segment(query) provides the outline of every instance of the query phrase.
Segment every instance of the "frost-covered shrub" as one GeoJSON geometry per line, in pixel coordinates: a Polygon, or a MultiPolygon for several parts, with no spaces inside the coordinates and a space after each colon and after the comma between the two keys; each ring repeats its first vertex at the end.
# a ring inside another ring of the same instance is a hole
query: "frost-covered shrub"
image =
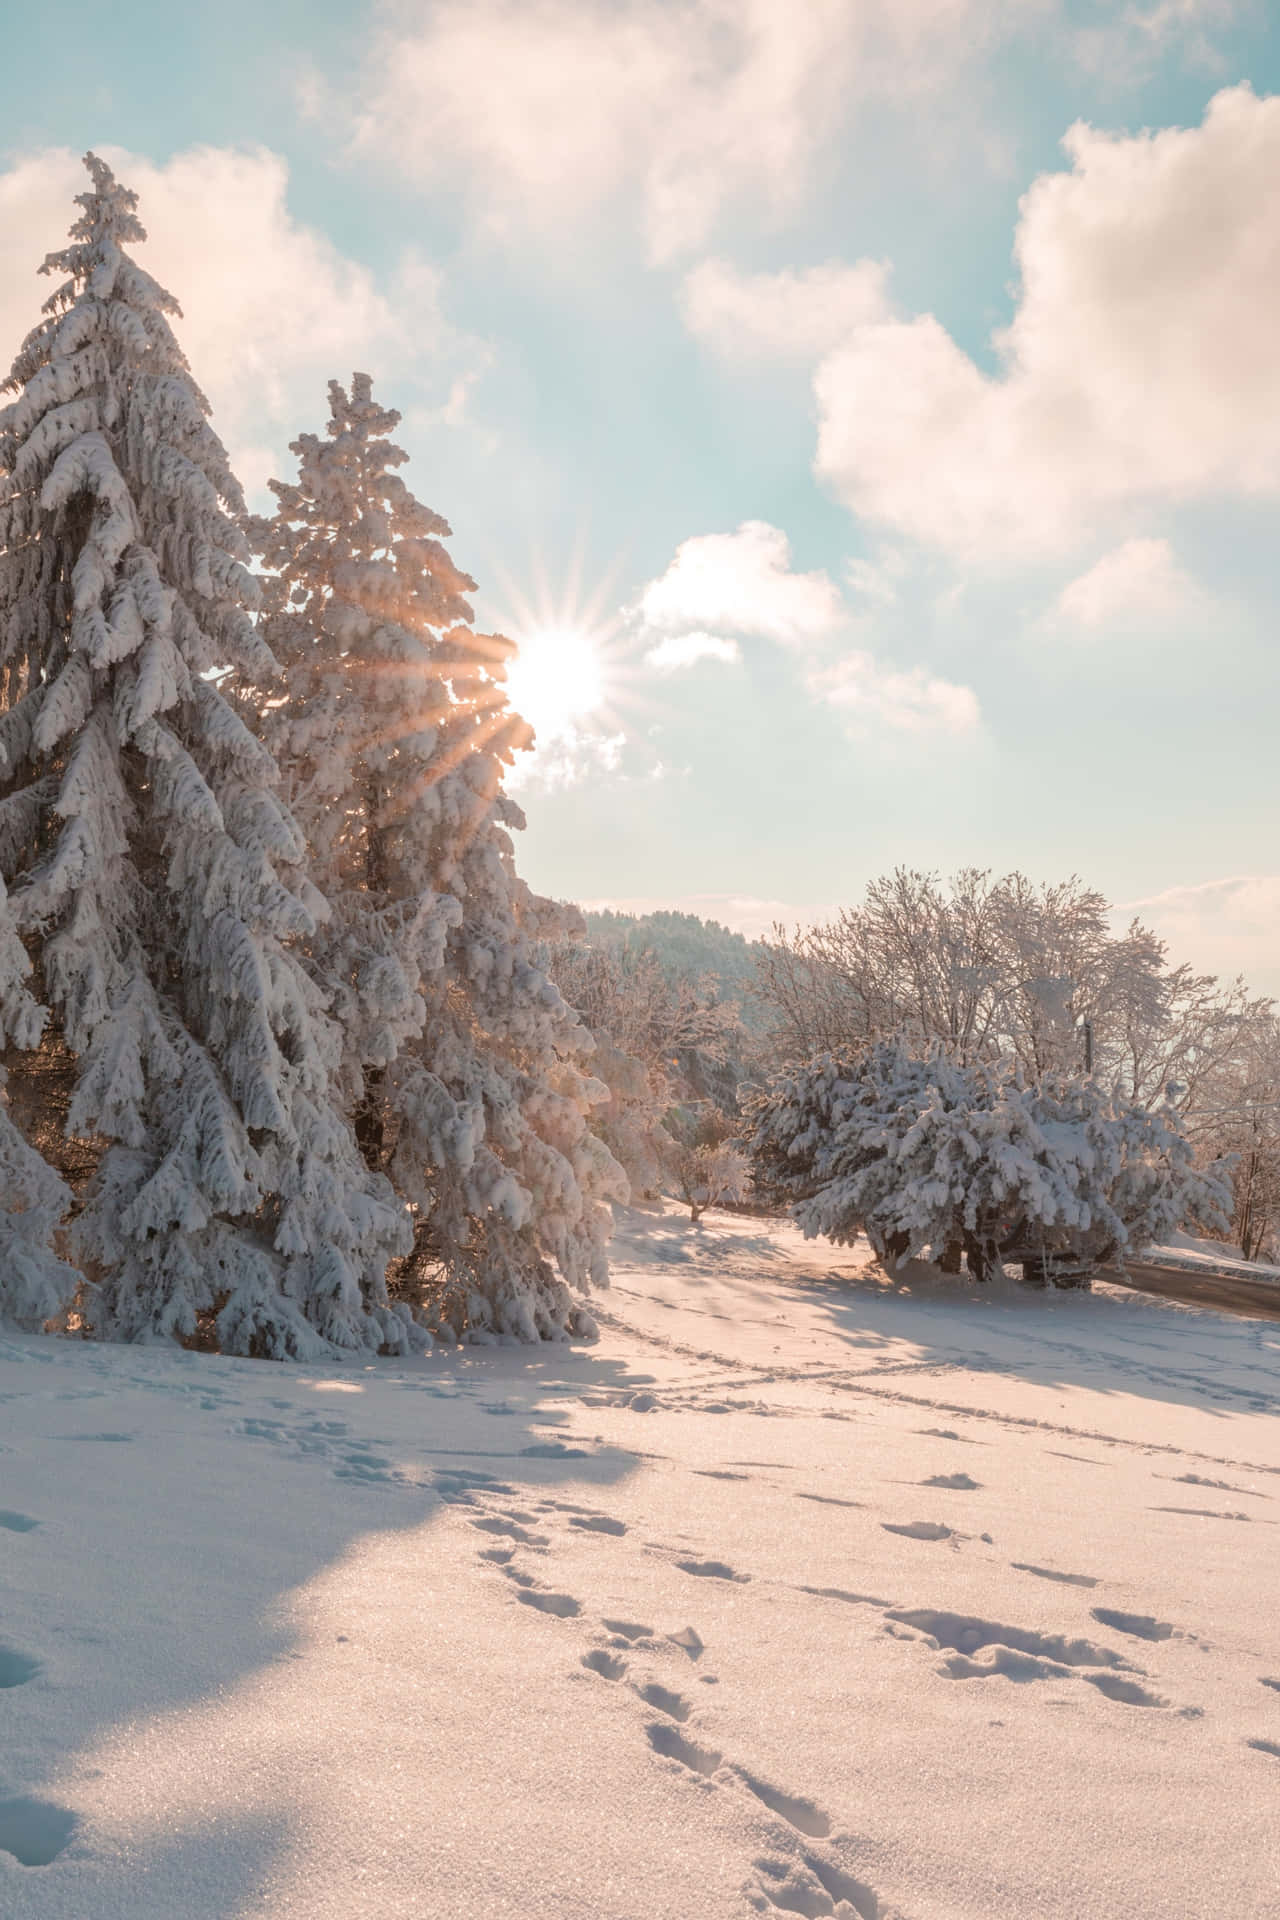
{"type": "Polygon", "coordinates": [[[961,1066],[941,1052],[914,1058],[899,1041],[887,1041],[848,1064],[826,1055],[782,1079],[756,1106],[751,1151],[757,1192],[789,1204],[804,1233],[846,1243],[864,1231],[881,1258],[895,1265],[922,1256],[956,1270],[962,1253],[972,1277],[984,1280],[1007,1265],[1022,1265],[1024,1278],[1073,1286],[1122,1250],[1159,1239],[1193,1213],[1201,1220],[1219,1217],[1230,1196],[1219,1170],[1200,1173],[1173,1109],[1150,1110],[1108,1094],[1096,1082],[1052,1075],[1030,1088],[1007,1062],[961,1066]]]}
{"type": "Polygon", "coordinates": [[[667,1130],[670,1143],[665,1157],[668,1175],[679,1198],[690,1207],[691,1219],[696,1225],[706,1208],[744,1199],[750,1176],[750,1162],[733,1135],[732,1122],[708,1101],[675,1109],[668,1115],[667,1130]]]}

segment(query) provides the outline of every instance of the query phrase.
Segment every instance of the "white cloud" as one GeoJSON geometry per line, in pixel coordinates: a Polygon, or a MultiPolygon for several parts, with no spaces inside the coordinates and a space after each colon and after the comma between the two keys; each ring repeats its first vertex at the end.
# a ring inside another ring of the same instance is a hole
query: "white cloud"
{"type": "Polygon", "coordinates": [[[1080,66],[1114,87],[1139,85],[1168,53],[1178,54],[1187,66],[1220,73],[1225,63],[1214,34],[1228,28],[1244,13],[1251,11],[1251,0],[1156,0],[1150,5],[1131,4],[1118,9],[1099,24],[1079,27],[1071,37],[1072,53],[1080,66]]]}
{"type": "MultiPolygon", "coordinates": [[[[462,0],[401,0],[389,6],[366,65],[354,141],[357,151],[392,162],[398,175],[425,189],[457,183],[488,226],[507,236],[564,227],[625,191],[637,199],[650,257],[664,260],[701,245],[721,210],[748,195],[755,219],[783,214],[815,176],[824,144],[865,96],[903,98],[955,77],[956,68],[1041,0],[698,0],[462,0]]],[[[302,104],[317,116],[342,112],[344,94],[337,85],[325,92],[309,69],[299,85],[302,104]]]]}
{"type": "Polygon", "coordinates": [[[839,713],[851,732],[870,735],[885,732],[963,736],[975,733],[980,721],[979,701],[972,689],[941,679],[919,666],[903,671],[886,666],[864,651],[855,651],[828,667],[812,673],[808,681],[813,694],[839,713]]]}
{"type": "Polygon", "coordinates": [[[1280,993],[1280,874],[1233,875],[1200,884],[1176,886],[1117,907],[1114,914],[1121,925],[1136,917],[1154,929],[1168,944],[1173,963],[1187,962],[1197,969],[1229,977],[1242,972],[1259,990],[1280,993]]]}
{"type": "Polygon", "coordinates": [[[824,572],[792,573],[790,544],[785,532],[762,521],[747,521],[733,533],[696,536],[682,542],[665,573],[646,587],[637,608],[647,628],[680,636],[696,630],[760,637],[800,648],[833,633],[847,616],[839,590],[824,572]]]}
{"type": "Polygon", "coordinates": [[[685,633],[668,635],[645,653],[644,663],[659,672],[669,673],[689,668],[703,661],[715,661],[731,665],[741,663],[741,651],[736,641],[724,636],[696,630],[685,633]]]}
{"type": "MultiPolygon", "coordinates": [[[[649,583],[632,612],[646,634],[666,634],[645,656],[648,665],[669,670],[710,654],[726,660],[739,658],[734,636],[749,636],[774,642],[800,657],[802,683],[814,700],[837,713],[849,731],[863,735],[971,734],[980,722],[979,702],[972,689],[937,677],[921,666],[902,669],[884,664],[865,648],[849,650],[849,636],[864,627],[826,572],[792,572],[790,543],[782,529],[751,520],[729,535],[696,536],[681,543],[666,573],[649,583]]],[[[850,579],[859,590],[883,601],[892,597],[901,556],[887,549],[878,568],[863,562],[850,563],[850,579]]]]}
{"type": "Polygon", "coordinates": [[[1022,281],[1016,317],[996,341],[1004,369],[995,378],[980,370],[933,316],[868,324],[821,363],[814,380],[820,418],[816,470],[854,512],[971,559],[1067,547],[1116,510],[1137,502],[1177,502],[1210,495],[1264,496],[1280,493],[1280,220],[1276,218],[1275,183],[1280,176],[1280,97],[1260,99],[1243,85],[1216,94],[1200,127],[1117,137],[1077,123],[1065,138],[1071,171],[1039,177],[1022,200],[1015,246],[1022,281]]]}
{"type": "Polygon", "coordinates": [[[1203,609],[1206,597],[1193,579],[1179,566],[1169,542],[1162,538],[1131,538],[1106,555],[1062,590],[1052,610],[1055,617],[1069,625],[1094,630],[1176,620],[1203,609]]]}
{"type": "MultiPolygon", "coordinates": [[[[263,149],[195,148],[162,165],[108,146],[101,151],[123,183],[137,191],[148,242],[137,250],[140,263],[176,295],[184,311],[174,328],[214,409],[214,421],[246,486],[261,486],[271,473],[284,478],[292,464],[286,448],[300,430],[320,428],[327,416],[326,381],[368,367],[388,403],[398,398],[388,382],[399,376],[416,393],[419,378],[437,376],[446,393],[461,360],[483,358],[484,348],[454,333],[441,316],[439,275],[420,261],[407,258],[389,287],[288,210],[288,167],[282,156],[263,149]]],[[[0,359],[33,325],[49,284],[34,277],[43,256],[62,245],[86,179],[80,160],[64,149],[22,157],[0,175],[0,242],[9,270],[0,285],[0,359]]]]}
{"type": "Polygon", "coordinates": [[[730,361],[778,360],[811,363],[838,347],[856,328],[890,317],[885,264],[865,259],[852,265],[829,263],[801,271],[743,274],[722,259],[704,261],[687,275],[683,291],[684,316],[689,330],[730,361]]]}

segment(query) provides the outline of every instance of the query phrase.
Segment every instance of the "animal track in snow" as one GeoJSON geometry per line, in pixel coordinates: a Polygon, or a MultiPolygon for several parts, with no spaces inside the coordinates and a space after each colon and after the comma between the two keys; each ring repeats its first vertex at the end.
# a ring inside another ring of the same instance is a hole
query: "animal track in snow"
{"type": "Polygon", "coordinates": [[[1112,1673],[1085,1673],[1081,1677],[1111,1700],[1124,1704],[1146,1707],[1167,1708],[1171,1702],[1135,1683],[1112,1673]]]}
{"type": "Polygon", "coordinates": [[[754,1861],[754,1868],[761,1878],[757,1885],[771,1907],[780,1912],[800,1915],[805,1920],[824,1920],[845,1906],[860,1920],[889,1920],[874,1889],[818,1856],[803,1853],[798,1860],[787,1861],[765,1856],[754,1861]]]}
{"type": "Polygon", "coordinates": [[[683,1722],[687,1720],[692,1710],[688,1703],[676,1692],[656,1682],[635,1685],[634,1690],[642,1701],[676,1721],[683,1722]]]}
{"type": "Polygon", "coordinates": [[[12,1510],[0,1510],[0,1528],[15,1532],[27,1532],[35,1529],[40,1524],[37,1520],[23,1513],[12,1510]]]}
{"type": "Polygon", "coordinates": [[[940,1438],[952,1441],[974,1444],[978,1444],[971,1436],[963,1435],[949,1429],[923,1429],[916,1431],[923,1436],[940,1438]]]}
{"type": "Polygon", "coordinates": [[[725,1563],[714,1560],[699,1561],[692,1559],[677,1559],[675,1565],[681,1570],[695,1577],[708,1578],[737,1583],[745,1583],[750,1581],[751,1575],[737,1572],[725,1563]]]}
{"type": "Polygon", "coordinates": [[[519,1601],[542,1612],[563,1618],[575,1617],[581,1613],[581,1603],[570,1595],[521,1586],[516,1596],[519,1601]]]}
{"type": "Polygon", "coordinates": [[[797,1491],[796,1497],[812,1502],[848,1508],[861,1508],[865,1503],[853,1500],[840,1498],[809,1492],[797,1491]]]}
{"type": "Polygon", "coordinates": [[[498,1516],[485,1516],[469,1522],[474,1528],[492,1535],[509,1537],[524,1545],[545,1546],[548,1542],[548,1536],[531,1532],[517,1522],[498,1516]]]}
{"type": "Polygon", "coordinates": [[[625,1661],[601,1649],[594,1649],[582,1656],[581,1662],[582,1666],[608,1680],[617,1681],[624,1677],[628,1669],[625,1661]]]}
{"type": "Polygon", "coordinates": [[[729,1470],[702,1470],[694,1469],[695,1474],[699,1477],[707,1477],[724,1481],[736,1481],[740,1482],[749,1480],[751,1476],[743,1473],[734,1472],[729,1470]]]}
{"type": "Polygon", "coordinates": [[[1030,1563],[1010,1563],[1015,1570],[1025,1571],[1038,1577],[1052,1581],[1087,1588],[1095,1588],[1099,1583],[1095,1577],[1073,1574],[1041,1567],[1030,1563]]]}
{"type": "Polygon", "coordinates": [[[1000,1645],[989,1647],[990,1660],[976,1660],[963,1653],[956,1653],[944,1662],[939,1670],[943,1676],[957,1680],[1001,1676],[1019,1683],[1041,1679],[1062,1679],[1071,1677],[1073,1669],[1037,1655],[1019,1651],[1000,1645]]]}
{"type": "Polygon", "coordinates": [[[1190,1473],[1173,1476],[1158,1475],[1154,1477],[1170,1480],[1170,1482],[1198,1486],[1214,1490],[1229,1491],[1241,1496],[1268,1499],[1270,1496],[1258,1490],[1241,1488],[1231,1483],[1190,1473]]]}
{"type": "Polygon", "coordinates": [[[1280,1744],[1261,1738],[1246,1739],[1244,1744],[1251,1749],[1268,1754],[1280,1759],[1280,1744]]]}
{"type": "Polygon", "coordinates": [[[1214,1510],[1189,1508],[1178,1506],[1158,1506],[1148,1509],[1152,1511],[1183,1514],[1198,1517],[1207,1517],[1233,1521],[1248,1522],[1252,1516],[1241,1512],[1237,1513],[1214,1510]]]}
{"type": "Polygon", "coordinates": [[[700,1747],[681,1733],[667,1721],[649,1723],[644,1730],[651,1746],[661,1757],[671,1759],[703,1778],[709,1779],[723,1766],[723,1758],[719,1753],[700,1747]]]}
{"type": "Polygon", "coordinates": [[[1094,1607],[1091,1615],[1102,1624],[1129,1635],[1151,1641],[1164,1641],[1173,1637],[1175,1630],[1171,1624],[1160,1621],[1151,1616],[1102,1607],[1094,1607]]]}
{"type": "Polygon", "coordinates": [[[941,1474],[933,1476],[921,1482],[922,1486],[955,1490],[979,1490],[980,1484],[963,1471],[952,1474],[941,1474]]]}
{"type": "Polygon", "coordinates": [[[628,1529],[625,1523],[605,1515],[572,1515],[568,1523],[571,1528],[615,1536],[625,1535],[628,1529]]]}
{"type": "Polygon", "coordinates": [[[668,1633],[665,1637],[684,1651],[692,1661],[697,1662],[705,1648],[705,1644],[695,1629],[690,1626],[668,1633]]]}
{"type": "Polygon", "coordinates": [[[13,1688],[27,1683],[41,1671],[41,1661],[16,1649],[0,1645],[0,1689],[13,1688]]]}
{"type": "Polygon", "coordinates": [[[0,1800],[0,1849],[10,1854],[23,1866],[36,1867],[48,1865],[66,1848],[78,1824],[77,1814],[68,1809],[27,1795],[0,1800]]]}
{"type": "Polygon", "coordinates": [[[482,1550],[479,1557],[483,1560],[505,1567],[514,1557],[515,1548],[507,1548],[495,1547],[482,1550]]]}
{"type": "Polygon", "coordinates": [[[1280,1692],[1280,1678],[1260,1677],[1260,1684],[1276,1692],[1280,1692]]]}
{"type": "Polygon", "coordinates": [[[883,1529],[892,1533],[919,1540],[937,1542],[955,1537],[952,1529],[941,1523],[921,1521],[906,1523],[898,1523],[884,1522],[880,1523],[883,1529]]]}
{"type": "Polygon", "coordinates": [[[930,1609],[893,1609],[885,1617],[911,1627],[935,1641],[939,1647],[970,1655],[983,1647],[999,1646],[1040,1657],[1070,1667],[1106,1667],[1134,1671],[1133,1664],[1118,1652],[1083,1639],[1071,1639],[1013,1627],[979,1618],[930,1609]]]}
{"type": "Polygon", "coordinates": [[[833,1587],[802,1586],[797,1590],[814,1596],[833,1599],[850,1604],[887,1607],[890,1603],[884,1599],[833,1587]]]}
{"type": "Polygon", "coordinates": [[[654,1630],[650,1625],[605,1618],[600,1622],[607,1631],[628,1641],[652,1638],[654,1630]]]}
{"type": "Polygon", "coordinates": [[[826,1838],[832,1829],[829,1817],[807,1797],[792,1795],[755,1776],[739,1766],[733,1766],[732,1770],[754,1796],[798,1831],[811,1838],[826,1838]]]}

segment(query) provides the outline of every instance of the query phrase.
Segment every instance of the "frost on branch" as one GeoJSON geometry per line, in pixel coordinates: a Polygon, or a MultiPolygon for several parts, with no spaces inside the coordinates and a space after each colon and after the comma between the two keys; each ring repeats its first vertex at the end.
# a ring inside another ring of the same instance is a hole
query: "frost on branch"
{"type": "Polygon", "coordinates": [[[1076,1286],[1114,1256],[1159,1239],[1191,1217],[1218,1223],[1231,1200],[1220,1169],[1197,1172],[1190,1145],[1171,1106],[1154,1111],[1105,1091],[1097,1082],[1051,1074],[1031,1088],[1007,1061],[962,1066],[941,1052],[913,1058],[900,1041],[884,1041],[847,1065],[827,1055],[780,1079],[756,1108],[751,1146],[756,1191],[789,1204],[805,1234],[847,1243],[864,1231],[880,1257],[895,1265],[920,1256],[955,1269],[962,1253],[973,1278],[983,1280],[1016,1263],[1029,1280],[1076,1286]]]}
{"type": "MultiPolygon", "coordinates": [[[[385,1295],[385,1264],[409,1243],[409,1217],[384,1178],[364,1164],[341,1108],[339,1034],[294,948],[324,907],[300,873],[302,837],[275,791],[276,767],[254,730],[273,664],[250,619],[259,598],[242,529],[243,499],[169,322],[177,303],[127,253],[144,236],[133,195],[92,155],[71,244],[44,263],[57,285],[15,363],[0,421],[0,865],[15,934],[0,926],[0,999],[10,1043],[10,1085],[27,1070],[14,1050],[39,1046],[67,1060],[67,1132],[81,1143],[80,1210],[73,1229],[94,1329],[121,1338],[198,1337],[232,1351],[279,1355],[410,1346],[422,1338],[385,1295]],[[25,1007],[22,959],[33,972],[42,1005],[25,1007]]],[[[64,1197],[10,1144],[7,1231],[29,1237],[64,1197]]],[[[28,1322],[42,1311],[34,1283],[24,1282],[28,1322]]]]}
{"type": "Polygon", "coordinates": [[[610,1197],[626,1197],[623,1175],[588,1123],[605,1090],[589,1071],[590,1036],[536,962],[532,942],[549,931],[548,911],[516,875],[510,830],[524,821],[502,790],[504,772],[529,731],[506,704],[504,682],[510,642],[471,631],[470,580],[447,555],[448,524],[416,500],[396,471],[406,457],[389,439],[400,416],[374,402],[368,375],[355,374],[349,391],[331,382],[326,436],[304,434],[292,446],[300,467],[294,484],[275,483],[276,516],[253,524],[256,544],[269,568],[265,638],[285,670],[284,695],[272,708],[268,737],[283,771],[286,798],[311,847],[310,879],[333,911],[308,939],[314,981],[331,1002],[343,1035],[342,1080],[369,1168],[388,1172],[415,1215],[415,1244],[399,1282],[442,1337],[547,1339],[590,1330],[575,1293],[605,1281],[610,1197]]]}

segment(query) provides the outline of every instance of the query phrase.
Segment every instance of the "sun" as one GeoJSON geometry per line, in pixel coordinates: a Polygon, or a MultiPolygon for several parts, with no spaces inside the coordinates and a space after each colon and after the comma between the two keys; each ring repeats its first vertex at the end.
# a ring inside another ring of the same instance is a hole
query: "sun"
{"type": "Polygon", "coordinates": [[[606,669],[600,643],[588,628],[574,626],[538,626],[517,636],[517,653],[507,671],[507,687],[511,706],[533,727],[539,746],[572,737],[581,721],[602,709],[607,701],[606,669]]]}

